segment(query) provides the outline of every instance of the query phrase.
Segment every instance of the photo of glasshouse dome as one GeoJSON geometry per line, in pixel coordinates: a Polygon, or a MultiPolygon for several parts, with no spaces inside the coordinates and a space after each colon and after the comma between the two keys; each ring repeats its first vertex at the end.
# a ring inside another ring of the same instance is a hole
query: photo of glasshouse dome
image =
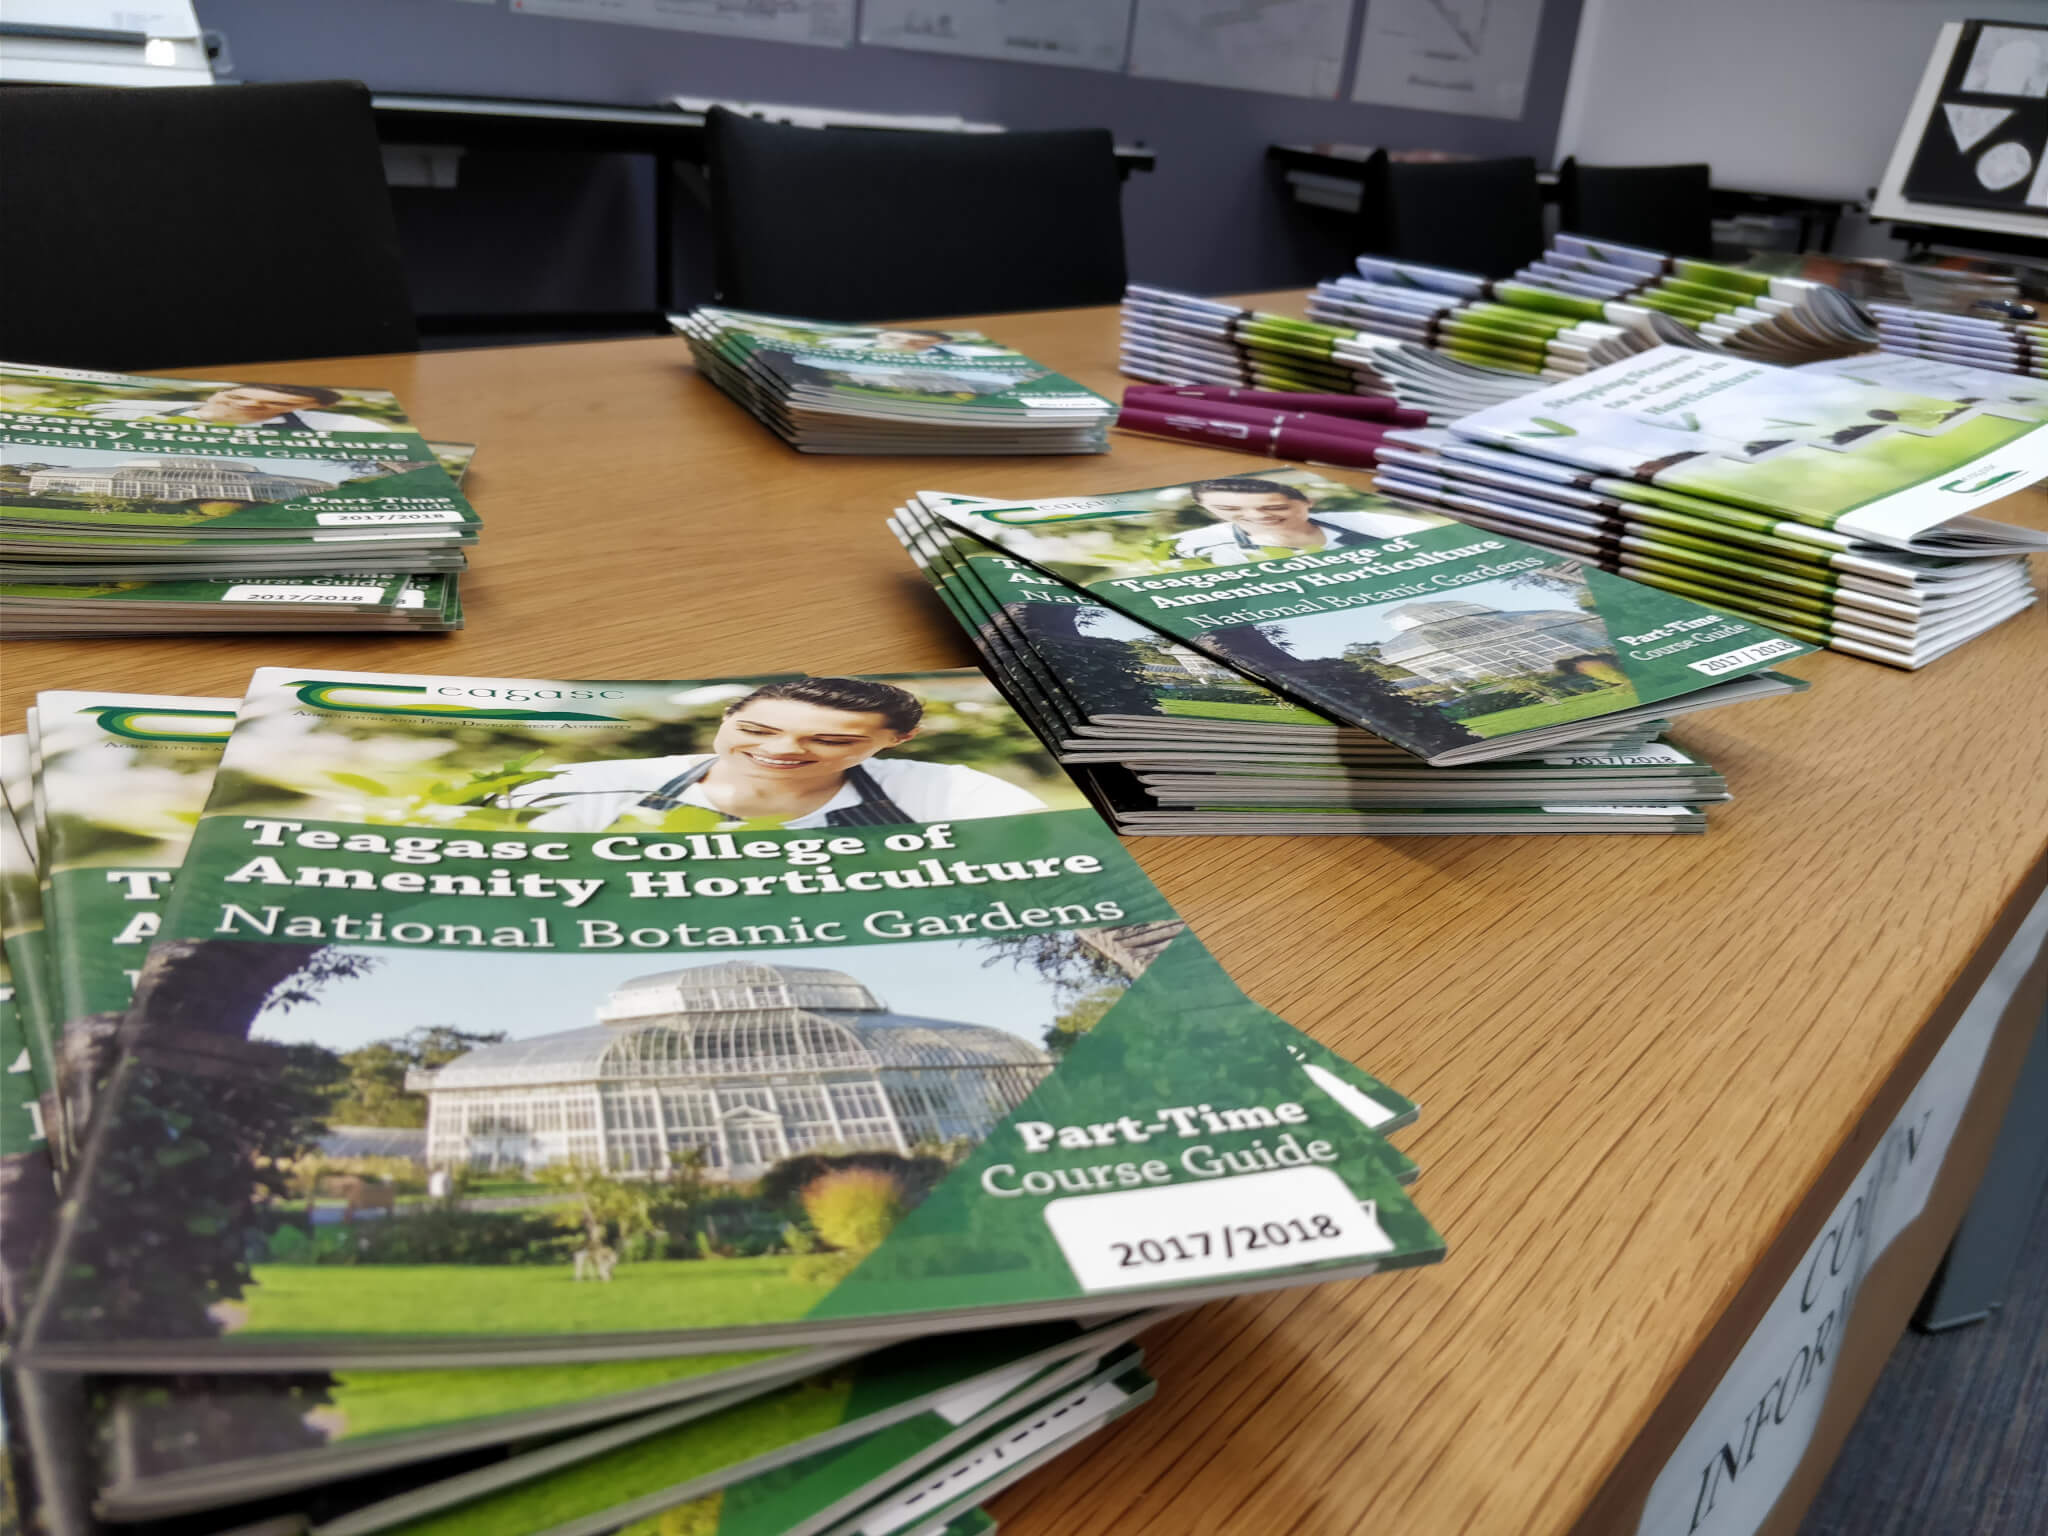
{"type": "Polygon", "coordinates": [[[626,981],[598,1006],[592,1026],[474,1049],[435,1069],[409,1073],[406,1088],[429,1096],[426,1156],[429,1167],[498,1171],[574,1161],[623,1175],[656,1175],[694,1151],[706,1177],[751,1180],[787,1157],[821,1151],[884,1150],[907,1154],[920,1145],[982,1138],[1052,1070],[1052,1057],[1028,1040],[988,1026],[895,1014],[859,980],[833,969],[734,961],[659,972],[626,981]]]}

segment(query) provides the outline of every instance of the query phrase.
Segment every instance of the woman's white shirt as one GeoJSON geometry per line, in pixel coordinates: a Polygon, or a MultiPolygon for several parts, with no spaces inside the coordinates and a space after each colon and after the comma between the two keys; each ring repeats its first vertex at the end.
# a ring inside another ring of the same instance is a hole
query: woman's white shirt
{"type": "MultiPolygon", "coordinates": [[[[539,831],[602,832],[658,789],[708,759],[707,754],[582,763],[510,793],[511,805],[547,807],[529,826],[539,831]]],[[[1034,794],[1000,778],[968,767],[877,757],[860,764],[882,792],[914,822],[945,822],[1045,810],[1034,794]]],[[[833,797],[815,810],[782,823],[784,829],[797,830],[828,826],[828,813],[861,803],[856,788],[843,783],[833,797]]],[[[701,779],[679,793],[680,803],[714,810],[734,821],[741,820],[713,804],[701,779]]]]}

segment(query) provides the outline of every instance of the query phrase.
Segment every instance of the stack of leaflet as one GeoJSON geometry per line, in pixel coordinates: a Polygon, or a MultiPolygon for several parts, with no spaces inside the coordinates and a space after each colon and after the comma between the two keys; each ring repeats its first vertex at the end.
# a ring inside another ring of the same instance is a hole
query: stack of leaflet
{"type": "Polygon", "coordinates": [[[1706,830],[1705,806],[1728,799],[1725,781],[1710,765],[1660,738],[1661,719],[1589,733],[1563,750],[1454,768],[1431,768],[1390,742],[1294,703],[1240,672],[1144,627],[926,511],[941,503],[984,504],[927,492],[890,523],[936,593],[976,646],[983,666],[1115,826],[1125,834],[1269,834],[1674,833],[1706,830]]]}
{"type": "Polygon", "coordinates": [[[1465,362],[1549,378],[1572,377],[1662,344],[1720,348],[1786,363],[1868,351],[1878,340],[1869,320],[1849,299],[1824,283],[1764,274],[1560,233],[1544,256],[1507,279],[1490,281],[1478,275],[1366,256],[1357,259],[1358,275],[1320,283],[1309,301],[1311,318],[1428,346],[1465,362]]]}
{"type": "Polygon", "coordinates": [[[456,578],[479,521],[457,487],[473,448],[424,442],[389,391],[292,384],[205,382],[0,363],[0,611],[20,633],[80,635],[305,629],[425,632],[459,628],[463,619],[456,578]]]}
{"type": "Polygon", "coordinates": [[[1662,349],[1438,431],[1396,431],[1383,446],[1376,482],[1381,492],[1587,561],[1852,655],[1917,669],[2033,603],[2026,556],[2048,548],[2048,535],[1972,516],[1972,511],[2048,474],[2048,408],[2002,375],[1963,376],[1921,360],[1865,356],[1788,369],[1674,348],[1662,349]]]}
{"type": "Polygon", "coordinates": [[[1657,324],[1633,329],[1652,342],[1716,347],[1781,363],[1795,363],[1869,350],[1878,340],[1869,318],[1848,297],[1830,285],[1803,278],[1779,276],[1561,233],[1543,257],[1495,288],[1511,296],[1530,288],[1538,295],[1562,295],[1600,306],[1617,305],[1623,314],[1657,316],[1657,324]]]}
{"type": "Polygon", "coordinates": [[[2007,316],[1939,313],[1889,304],[1872,304],[1882,349],[1886,352],[1954,363],[1997,372],[2048,378],[2048,322],[2007,316]]]}
{"type": "Polygon", "coordinates": [[[1121,372],[1140,381],[1170,385],[1244,385],[1266,390],[1388,396],[1441,422],[1526,391],[1533,383],[1525,373],[1460,361],[1414,341],[1376,334],[1346,324],[1329,324],[1249,310],[1135,283],[1127,289],[1121,312],[1121,372]]]}
{"type": "Polygon", "coordinates": [[[94,1523],[202,1516],[180,1529],[757,1536],[969,1536],[992,1528],[973,1506],[1134,1409],[1153,1392],[1135,1335],[1200,1300],[1435,1261],[1444,1246],[1406,1193],[1417,1167],[1386,1140],[1418,1107],[1242,996],[980,673],[617,682],[314,672],[266,668],[242,700],[45,691],[23,736],[4,738],[0,931],[16,985],[1,1006],[0,1302],[18,1345],[8,1401],[50,1536],[89,1536],[94,1523]],[[822,725],[847,727],[863,748],[792,772],[759,756],[822,725]]]}
{"type": "Polygon", "coordinates": [[[1309,314],[1317,320],[1424,346],[1465,363],[1522,375],[1557,377],[1579,373],[1646,348],[1656,320],[1649,314],[1534,282],[1492,282],[1478,275],[1362,255],[1355,261],[1359,273],[1318,284],[1309,301],[1309,314]]]}
{"type": "Polygon", "coordinates": [[[1118,429],[1140,435],[1199,442],[1268,457],[1293,457],[1341,467],[1370,468],[1376,461],[1376,449],[1394,427],[1427,425],[1427,412],[1405,408],[1388,397],[1268,391],[1213,384],[1184,386],[1139,384],[1128,387],[1117,421],[1118,429]]]}
{"type": "Polygon", "coordinates": [[[848,454],[1067,454],[1107,452],[1106,430],[1116,411],[1111,402],[979,332],[950,332],[906,327],[845,325],[704,307],[669,319],[688,339],[699,372],[779,436],[803,452],[848,454]]]}
{"type": "Polygon", "coordinates": [[[1809,648],[1683,600],[1297,469],[1276,467],[1245,476],[1029,504],[926,491],[897,513],[894,528],[1001,685],[1125,832],[1446,832],[1701,831],[1704,805],[1727,795],[1712,767],[1658,739],[1668,716],[1803,687],[1765,667],[1809,648]],[[1643,658],[1610,625],[1668,628],[1676,640],[1643,658]]]}

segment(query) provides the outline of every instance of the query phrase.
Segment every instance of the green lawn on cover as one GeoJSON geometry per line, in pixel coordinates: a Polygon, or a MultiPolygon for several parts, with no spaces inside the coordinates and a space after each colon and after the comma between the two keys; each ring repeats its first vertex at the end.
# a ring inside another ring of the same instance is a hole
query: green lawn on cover
{"type": "Polygon", "coordinates": [[[620,1264],[611,1283],[574,1281],[570,1265],[258,1265],[242,1301],[248,1316],[231,1336],[436,1335],[565,1334],[695,1328],[800,1318],[825,1293],[821,1287],[792,1281],[787,1272],[792,1260],[781,1258],[640,1261],[620,1264]]]}
{"type": "Polygon", "coordinates": [[[366,1437],[538,1410],[686,1383],[775,1357],[777,1350],[628,1361],[469,1368],[457,1370],[344,1370],[337,1372],[329,1403],[342,1416],[339,1438],[355,1441],[366,1437]]]}
{"type": "Polygon", "coordinates": [[[1610,711],[1630,707],[1640,702],[1632,689],[1607,689],[1541,704],[1523,706],[1465,719],[1458,723],[1480,737],[1491,738],[1510,733],[1581,720],[1610,711]]]}
{"type": "Polygon", "coordinates": [[[406,1525],[406,1536],[519,1536],[564,1524],[713,1475],[834,1428],[841,1424],[851,1390],[851,1376],[827,1377],[684,1424],[565,1468],[542,1480],[504,1489],[406,1525]]]}

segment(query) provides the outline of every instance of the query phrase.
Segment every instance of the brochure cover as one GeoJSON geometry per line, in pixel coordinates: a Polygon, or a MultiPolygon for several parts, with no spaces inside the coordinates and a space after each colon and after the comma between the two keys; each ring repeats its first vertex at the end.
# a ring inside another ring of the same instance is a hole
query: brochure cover
{"type": "MultiPolygon", "coordinates": [[[[1638,711],[1660,714],[1729,697],[1707,692],[1809,648],[1738,619],[1607,574],[1585,563],[1414,509],[1299,469],[1278,468],[1181,485],[996,507],[933,503],[930,510],[1144,623],[1339,719],[1387,739],[1437,765],[1507,756],[1638,711]]],[[[1794,685],[1767,673],[1756,686],[1779,692],[1794,685]]]]}
{"type": "MultiPolygon", "coordinates": [[[[378,457],[419,457],[419,435],[396,398],[387,390],[278,383],[203,381],[0,362],[0,422],[9,427],[37,424],[35,418],[54,415],[79,424],[179,428],[185,437],[235,443],[255,433],[272,442],[354,447],[378,457]]],[[[434,445],[466,464],[472,445],[434,445]]]]}
{"type": "Polygon", "coordinates": [[[1842,378],[1871,387],[1951,400],[2037,421],[2048,421],[2048,381],[2013,373],[1932,358],[1881,352],[1802,365],[1799,371],[1842,378]]]}
{"type": "MultiPolygon", "coordinates": [[[[1970,405],[1860,383],[1849,377],[1782,368],[1729,356],[1661,347],[1575,380],[1463,418],[1450,429],[1461,437],[1802,522],[1895,547],[1916,548],[1918,537],[2048,475],[2048,427],[2025,409],[1990,400],[1970,405]]],[[[2048,548],[2048,536],[2001,528],[2014,549],[2048,548]]]]}
{"type": "Polygon", "coordinates": [[[41,1101],[43,1097],[10,969],[0,954],[0,1333],[11,1332],[24,1314],[39,1253],[54,1219],[57,1200],[54,1172],[45,1135],[41,1101]]]}
{"type": "Polygon", "coordinates": [[[1407,1202],[1374,1134],[1414,1108],[1376,1083],[1347,1093],[1305,1039],[1236,991],[987,681],[976,674],[651,684],[265,671],[255,677],[151,956],[24,1349],[36,1360],[160,1370],[614,1358],[856,1340],[1101,1312],[1434,1259],[1443,1245],[1407,1202]],[[307,1253],[283,1169],[329,1128],[349,1058],[390,1053],[405,1070],[381,1079],[423,1129],[418,1171],[504,1179],[513,1207],[431,1225],[401,1219],[361,1225],[345,1265],[307,1253]]]}
{"type": "Polygon", "coordinates": [[[978,332],[950,332],[898,327],[843,325],[706,308],[692,317],[715,337],[714,344],[728,362],[820,407],[839,405],[865,413],[879,407],[889,412],[983,415],[1051,413],[1067,419],[1114,415],[1113,403],[1052,370],[978,332]]]}
{"type": "Polygon", "coordinates": [[[328,1536],[365,1536],[382,1529],[408,1536],[590,1536],[665,1518],[678,1530],[714,1530],[718,1521],[678,1510],[697,1501],[717,1510],[729,1499],[737,1509],[758,1502],[762,1484],[818,1486],[813,1470],[821,1461],[846,1456],[869,1460],[869,1482],[898,1468],[904,1448],[963,1425],[985,1430],[993,1413],[1008,1413],[1106,1373],[1105,1355],[1127,1370],[1136,1357],[1128,1338],[1155,1318],[1142,1314],[1101,1330],[1085,1331],[1068,1324],[905,1344],[839,1365],[766,1394],[740,1394],[637,1417],[399,1495],[324,1524],[328,1536]],[[875,1455],[878,1437],[894,1454],[875,1455]]]}
{"type": "Polygon", "coordinates": [[[473,542],[478,519],[449,476],[418,437],[381,439],[395,450],[391,455],[338,439],[318,442],[281,441],[278,434],[157,424],[85,424],[48,415],[12,413],[0,418],[0,513],[8,529],[90,538],[98,545],[169,540],[175,545],[214,540],[304,538],[336,533],[401,533],[414,540],[473,542]]]}
{"type": "MultiPolygon", "coordinates": [[[[58,1010],[37,868],[10,802],[9,814],[0,817],[0,950],[10,971],[11,999],[28,1058],[26,1068],[38,1098],[41,1134],[48,1135],[59,1128],[61,1111],[56,1091],[56,1033],[58,1010]]],[[[7,1060],[10,1073],[18,1073],[24,1066],[18,1053],[7,1060]]]]}
{"type": "Polygon", "coordinates": [[[69,1160],[73,1135],[86,1124],[95,1087],[111,1069],[113,1044],[173,881],[202,808],[235,715],[237,700],[106,692],[49,691],[36,696],[42,755],[40,777],[48,820],[46,911],[58,1014],[56,1071],[69,1160]]]}

